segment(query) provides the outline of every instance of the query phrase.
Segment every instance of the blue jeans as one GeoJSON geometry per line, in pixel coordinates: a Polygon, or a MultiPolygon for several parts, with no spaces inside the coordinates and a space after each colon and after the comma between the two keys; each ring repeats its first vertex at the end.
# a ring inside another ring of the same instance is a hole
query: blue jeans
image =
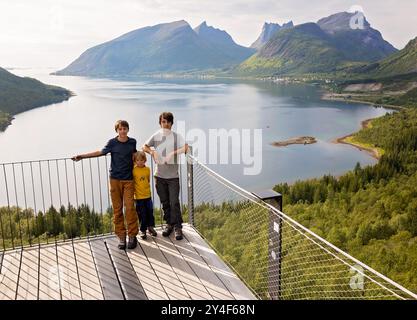
{"type": "Polygon", "coordinates": [[[140,227],[140,231],[144,232],[145,231],[146,231],[148,227],[155,227],[155,221],[153,211],[153,203],[151,198],[146,198],[148,199],[141,199],[135,200],[136,204],[136,211],[138,215],[140,223],[141,223],[140,227]]]}

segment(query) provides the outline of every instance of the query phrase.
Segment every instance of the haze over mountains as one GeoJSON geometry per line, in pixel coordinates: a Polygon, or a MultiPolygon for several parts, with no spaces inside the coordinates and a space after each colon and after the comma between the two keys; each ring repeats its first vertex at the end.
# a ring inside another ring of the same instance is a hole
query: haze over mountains
{"type": "Polygon", "coordinates": [[[379,31],[373,28],[361,13],[340,12],[321,19],[316,23],[306,23],[294,26],[292,21],[281,25],[274,23],[264,23],[260,36],[249,48],[237,44],[227,32],[210,26],[205,21],[194,29],[184,20],[137,29],[112,40],[88,49],[77,59],[64,69],[55,73],[62,75],[103,76],[124,75],[134,75],[162,73],[197,73],[202,71],[214,74],[218,72],[234,76],[269,76],[334,73],[374,63],[396,53],[397,49],[384,39],[379,31]],[[361,26],[352,28],[352,18],[354,22],[358,15],[361,19],[361,26]]]}
{"type": "Polygon", "coordinates": [[[195,28],[194,29],[195,33],[203,40],[205,41],[214,48],[222,53],[224,57],[228,57],[232,61],[240,61],[245,59],[249,56],[254,53],[254,51],[246,47],[238,45],[234,42],[232,38],[227,32],[207,25],[205,21],[195,28]]]}
{"type": "Polygon", "coordinates": [[[281,75],[288,74],[325,73],[333,72],[356,63],[374,62],[398,51],[391,44],[384,40],[380,32],[372,28],[364,16],[361,28],[352,29],[351,22],[355,17],[355,13],[341,12],[319,20],[317,23],[304,23],[285,30],[280,30],[253,56],[240,65],[237,70],[241,74],[281,75]]]}
{"type": "Polygon", "coordinates": [[[233,40],[226,32],[209,26],[204,22],[193,30],[185,20],[160,24],[154,26],[142,28],[132,31],[120,37],[89,49],[66,68],[56,74],[79,75],[100,75],[133,74],[163,72],[188,71],[227,67],[239,63],[253,54],[256,50],[238,45],[233,40]]]}
{"type": "Polygon", "coordinates": [[[360,14],[362,18],[363,29],[356,25],[355,18],[354,18],[357,14],[342,12],[320,19],[317,23],[323,31],[329,35],[337,48],[341,50],[347,58],[354,60],[367,60],[372,61],[381,59],[397,51],[390,43],[384,40],[381,34],[378,30],[372,28],[364,15],[360,14]],[[352,30],[351,23],[358,28],[352,30]]]}
{"type": "Polygon", "coordinates": [[[265,22],[262,29],[260,36],[257,39],[250,47],[258,50],[259,49],[272,38],[273,35],[278,31],[282,29],[286,29],[290,28],[294,26],[292,21],[287,22],[289,23],[284,23],[282,26],[276,23],[269,23],[265,22]]]}

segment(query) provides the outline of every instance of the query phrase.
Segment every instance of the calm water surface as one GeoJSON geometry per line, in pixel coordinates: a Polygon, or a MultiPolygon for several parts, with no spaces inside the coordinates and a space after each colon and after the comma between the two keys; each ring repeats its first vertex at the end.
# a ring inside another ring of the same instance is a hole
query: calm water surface
{"type": "Polygon", "coordinates": [[[17,115],[11,126],[0,135],[0,163],[55,158],[69,157],[75,154],[101,149],[109,138],[116,136],[113,127],[116,119],[127,119],[131,127],[129,135],[137,139],[140,146],[158,127],[158,114],[163,111],[172,111],[176,121],[184,121],[186,130],[198,128],[207,133],[210,128],[240,129],[262,129],[262,171],[257,175],[243,175],[243,164],[209,165],[213,169],[232,181],[250,190],[267,189],[279,182],[289,182],[330,173],[337,175],[353,168],[358,161],[363,166],[377,162],[371,156],[350,146],[334,144],[331,140],[358,130],[362,120],[383,115],[389,110],[368,105],[326,101],[320,100],[320,93],[316,87],[303,85],[276,84],[250,81],[178,79],[98,79],[49,75],[50,69],[23,69],[11,71],[17,74],[34,77],[44,82],[68,88],[77,95],[68,101],[36,109],[17,115]],[[318,143],[311,145],[293,145],[281,148],[270,146],[271,142],[305,135],[317,137],[318,143]]]}

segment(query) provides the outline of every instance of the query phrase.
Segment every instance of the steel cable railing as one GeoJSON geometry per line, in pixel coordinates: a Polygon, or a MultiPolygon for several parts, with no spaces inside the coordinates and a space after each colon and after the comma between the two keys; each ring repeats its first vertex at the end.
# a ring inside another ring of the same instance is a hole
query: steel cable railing
{"type": "Polygon", "coordinates": [[[261,299],[417,299],[417,295],[384,276],[307,229],[276,208],[222,177],[192,156],[188,154],[189,171],[192,171],[192,178],[189,182],[193,191],[192,208],[194,226],[213,248],[261,299]]]}
{"type": "MultiPolygon", "coordinates": [[[[416,295],[341,250],[304,227],[280,211],[221,176],[188,153],[186,166],[180,165],[182,187],[180,195],[184,219],[188,214],[188,221],[210,244],[217,253],[240,277],[260,299],[417,299],[416,295]],[[188,193],[182,190],[186,185],[188,193]]],[[[95,158],[74,162],[68,158],[9,163],[0,164],[0,211],[1,251],[71,239],[96,236],[112,233],[112,212],[109,191],[108,157],[95,158]]],[[[162,213],[154,193],[154,182],[151,174],[152,197],[154,201],[156,222],[162,224],[162,213]]],[[[153,172],[153,164],[148,157],[148,162],[153,172]]]]}

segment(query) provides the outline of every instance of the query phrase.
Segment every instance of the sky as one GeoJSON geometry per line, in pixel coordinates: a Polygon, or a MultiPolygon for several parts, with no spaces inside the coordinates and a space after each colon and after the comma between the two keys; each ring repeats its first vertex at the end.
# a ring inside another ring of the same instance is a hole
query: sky
{"type": "Polygon", "coordinates": [[[209,25],[227,31],[238,44],[249,46],[259,35],[264,22],[273,22],[281,24],[290,20],[297,24],[308,22],[315,22],[321,18],[337,12],[352,10],[352,6],[360,6],[372,27],[380,31],[385,39],[399,49],[403,48],[409,40],[417,36],[417,0],[365,0],[361,1],[337,0],[125,0],[0,0],[0,67],[49,67],[59,69],[65,67],[88,48],[112,39],[135,29],[156,24],[181,20],[185,20],[194,28],[204,20],[209,25]]]}

